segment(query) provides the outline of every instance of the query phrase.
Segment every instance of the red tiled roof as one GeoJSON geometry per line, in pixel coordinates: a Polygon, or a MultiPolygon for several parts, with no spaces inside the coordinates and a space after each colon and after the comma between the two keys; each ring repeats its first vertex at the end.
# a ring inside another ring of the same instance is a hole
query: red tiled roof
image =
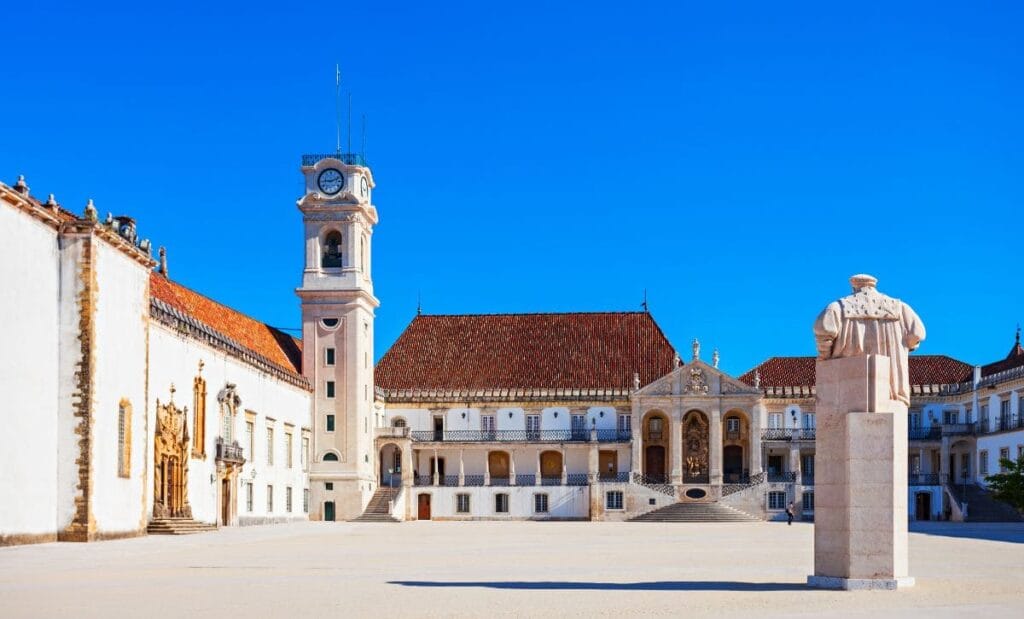
{"type": "Polygon", "coordinates": [[[444,390],[469,390],[499,388],[565,389],[626,389],[632,387],[634,371],[639,373],[641,384],[647,384],[672,371],[675,351],[649,313],[641,312],[468,315],[421,315],[416,317],[378,363],[375,373],[377,386],[390,390],[419,389],[444,390]]]}
{"type": "MultiPolygon", "coordinates": [[[[761,387],[794,387],[815,385],[815,357],[772,357],[742,375],[739,379],[748,384],[754,384],[754,372],[759,371],[761,387]]],[[[971,380],[972,367],[968,364],[944,355],[910,355],[910,383],[915,385],[948,384],[971,380]]]]}
{"type": "Polygon", "coordinates": [[[1004,359],[982,366],[981,373],[983,377],[1014,368],[1024,366],[1024,347],[1022,347],[1020,339],[1021,335],[1020,329],[1018,328],[1015,344],[1008,354],[1004,359]]]}
{"type": "Polygon", "coordinates": [[[301,341],[281,331],[243,314],[168,279],[156,272],[150,272],[150,295],[202,323],[224,336],[230,338],[249,351],[261,356],[287,373],[301,377],[301,341]]]}

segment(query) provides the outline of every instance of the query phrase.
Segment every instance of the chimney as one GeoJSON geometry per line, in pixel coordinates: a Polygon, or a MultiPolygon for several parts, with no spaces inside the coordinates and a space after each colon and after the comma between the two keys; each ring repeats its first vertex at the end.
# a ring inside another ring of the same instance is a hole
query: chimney
{"type": "Polygon", "coordinates": [[[164,277],[169,279],[167,262],[166,251],[165,247],[159,247],[159,271],[164,277]]]}

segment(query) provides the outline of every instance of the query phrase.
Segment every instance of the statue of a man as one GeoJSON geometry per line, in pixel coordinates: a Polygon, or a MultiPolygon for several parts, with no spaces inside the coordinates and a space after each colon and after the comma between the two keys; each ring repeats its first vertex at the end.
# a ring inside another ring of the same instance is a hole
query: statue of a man
{"type": "Polygon", "coordinates": [[[890,360],[890,376],[891,398],[910,406],[910,390],[908,353],[917,348],[926,335],[924,324],[909,305],[876,291],[876,277],[860,274],[849,278],[854,293],[829,304],[817,318],[814,327],[819,359],[825,360],[871,354],[887,356],[890,360]]]}

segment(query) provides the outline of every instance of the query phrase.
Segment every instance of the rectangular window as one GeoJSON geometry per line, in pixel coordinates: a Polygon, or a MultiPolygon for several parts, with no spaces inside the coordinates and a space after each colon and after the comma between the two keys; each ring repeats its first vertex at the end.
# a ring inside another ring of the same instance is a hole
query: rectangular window
{"type": "Polygon", "coordinates": [[[118,475],[125,478],[130,477],[130,429],[131,417],[129,405],[123,402],[119,407],[118,416],[118,475]]]}
{"type": "Polygon", "coordinates": [[[325,349],[325,366],[335,366],[335,348],[329,347],[325,349]]]}
{"type": "Polygon", "coordinates": [[[274,465],[274,431],[272,427],[267,427],[267,465],[274,465]]]}
{"type": "Polygon", "coordinates": [[[944,413],[944,424],[957,424],[959,421],[959,415],[958,411],[954,410],[945,410],[944,413]]]}
{"type": "Polygon", "coordinates": [[[648,421],[648,439],[655,440],[659,440],[662,438],[663,428],[663,419],[660,417],[651,417],[648,421]]]}
{"type": "Polygon", "coordinates": [[[248,482],[245,484],[246,496],[246,510],[251,513],[253,511],[254,487],[253,482],[248,482]]]}
{"type": "Polygon", "coordinates": [[[1009,399],[1005,400],[1001,400],[1000,405],[1000,412],[1002,416],[1008,416],[1010,413],[1010,400],[1009,399]]]}
{"type": "Polygon", "coordinates": [[[1024,445],[1018,445],[1017,458],[1019,460],[1024,459],[1024,445]]]}
{"type": "Polygon", "coordinates": [[[738,433],[740,429],[740,419],[736,417],[730,417],[726,419],[727,432],[732,433],[738,433]]]}
{"type": "Polygon", "coordinates": [[[623,491],[608,491],[606,494],[606,510],[623,510],[623,491]]]}
{"type": "Polygon", "coordinates": [[[303,513],[309,513],[309,507],[310,493],[309,489],[303,489],[303,513]]]}
{"type": "Polygon", "coordinates": [[[308,469],[309,453],[309,437],[302,437],[302,450],[300,455],[302,468],[305,470],[308,469]]]}
{"type": "Polygon", "coordinates": [[[325,490],[328,491],[333,491],[334,487],[334,486],[333,482],[325,482],[325,490]]]}
{"type": "Polygon", "coordinates": [[[286,498],[285,496],[286,501],[285,505],[287,514],[292,512],[292,487],[286,487],[286,498]]]}
{"type": "Polygon", "coordinates": [[[786,506],[786,493],[782,491],[773,491],[768,493],[768,510],[783,510],[786,506]]]}
{"type": "Polygon", "coordinates": [[[573,414],[571,417],[571,430],[573,435],[577,437],[582,437],[586,432],[586,416],[582,414],[573,414]]]}
{"type": "Polygon", "coordinates": [[[335,415],[331,414],[326,414],[326,432],[335,432],[335,415]]]}
{"type": "Polygon", "coordinates": [[[919,412],[911,412],[909,415],[909,426],[912,428],[920,428],[920,421],[921,417],[919,412]]]}
{"type": "Polygon", "coordinates": [[[626,433],[631,432],[631,415],[627,414],[619,414],[617,421],[617,430],[621,433],[626,433]]]}
{"type": "Polygon", "coordinates": [[[246,441],[248,448],[248,460],[251,462],[255,461],[254,421],[246,421],[246,441]]]}
{"type": "Polygon", "coordinates": [[[979,452],[979,462],[978,469],[980,475],[988,475],[988,450],[983,450],[979,452]]]}
{"type": "Polygon", "coordinates": [[[971,465],[971,455],[966,453],[961,454],[961,475],[964,480],[970,477],[971,465]]]}
{"type": "Polygon", "coordinates": [[[539,439],[540,433],[540,422],[541,418],[540,415],[526,415],[526,429],[528,438],[539,439]]]}
{"type": "Polygon", "coordinates": [[[509,513],[509,494],[500,493],[495,495],[495,512],[500,514],[509,513]]]}
{"type": "Polygon", "coordinates": [[[267,512],[269,513],[273,512],[273,485],[267,485],[267,512]]]}
{"type": "Polygon", "coordinates": [[[481,415],[480,419],[481,429],[482,432],[487,435],[493,437],[496,431],[496,417],[493,415],[481,415]]]}
{"type": "Polygon", "coordinates": [[[815,413],[805,412],[803,415],[803,428],[808,429],[814,429],[816,426],[816,417],[815,413]]]}
{"type": "Polygon", "coordinates": [[[1009,455],[1009,447],[1000,448],[1000,460],[999,467],[1000,473],[1005,473],[1007,470],[1006,466],[1003,464],[1003,460],[1008,460],[1010,456],[1009,455]]]}
{"type": "Polygon", "coordinates": [[[292,468],[293,466],[293,433],[286,433],[285,445],[286,453],[286,459],[287,467],[292,468]]]}
{"type": "Polygon", "coordinates": [[[335,381],[326,381],[326,398],[335,398],[335,381]]]}
{"type": "Polygon", "coordinates": [[[465,514],[470,512],[470,495],[461,493],[456,495],[456,499],[457,503],[456,508],[457,513],[465,514]]]}
{"type": "Polygon", "coordinates": [[[768,420],[770,429],[782,429],[782,421],[783,417],[782,413],[770,413],[768,420]]]}
{"type": "Polygon", "coordinates": [[[802,502],[804,511],[814,511],[814,491],[804,491],[802,502]]]}
{"type": "Polygon", "coordinates": [[[534,513],[548,513],[548,494],[544,493],[538,493],[534,495],[534,513]]]}
{"type": "Polygon", "coordinates": [[[983,425],[983,426],[987,426],[989,418],[989,405],[981,405],[981,412],[980,419],[983,425]]]}

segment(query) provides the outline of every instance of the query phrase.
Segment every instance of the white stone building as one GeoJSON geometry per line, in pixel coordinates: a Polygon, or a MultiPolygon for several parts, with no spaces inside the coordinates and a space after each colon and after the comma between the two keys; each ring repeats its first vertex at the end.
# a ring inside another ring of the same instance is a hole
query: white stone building
{"type": "MultiPolygon", "coordinates": [[[[417,316],[375,367],[372,235],[379,216],[371,200],[373,173],[358,155],[306,155],[301,163],[306,189],[297,203],[304,233],[304,266],[297,292],[302,319],[301,341],[170,280],[162,249],[159,267],[130,217],[99,217],[90,202],[82,216],[32,196],[25,181],[0,186],[0,330],[4,433],[0,437],[0,544],[121,537],[174,529],[312,519],[628,519],[684,516],[777,518],[791,502],[802,517],[814,517],[814,357],[773,357],[738,378],[719,371],[717,351],[705,362],[695,340],[684,361],[647,312],[417,316]]],[[[985,476],[998,470],[1000,457],[1024,456],[1024,350],[1018,339],[1007,358],[978,368],[945,356],[911,356],[909,503],[915,518],[992,519],[1020,518],[984,493],[985,476]]]]}

